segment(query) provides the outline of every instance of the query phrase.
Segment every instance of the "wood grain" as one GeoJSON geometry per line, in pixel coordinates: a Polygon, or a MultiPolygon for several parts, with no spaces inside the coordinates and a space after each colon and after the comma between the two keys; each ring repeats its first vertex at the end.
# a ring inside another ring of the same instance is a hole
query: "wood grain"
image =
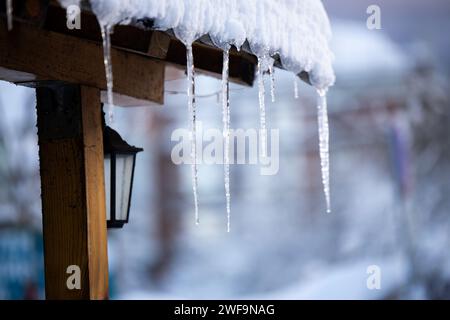
{"type": "MultiPolygon", "coordinates": [[[[84,85],[97,88],[101,90],[106,90],[106,80],[103,59],[103,52],[102,45],[91,41],[40,29],[34,26],[21,23],[15,23],[13,31],[8,32],[5,25],[0,23],[0,67],[10,72],[0,72],[0,79],[13,82],[18,79],[14,75],[14,71],[19,72],[22,82],[35,82],[52,80],[84,85]],[[24,79],[25,74],[29,74],[29,79],[24,79]]],[[[164,99],[164,62],[135,53],[112,48],[111,54],[114,80],[114,93],[142,100],[163,103],[164,99]]]]}
{"type": "Polygon", "coordinates": [[[90,299],[104,299],[108,297],[108,268],[107,245],[106,204],[104,172],[103,133],[99,90],[93,88],[82,86],[81,89],[82,122],[84,161],[84,171],[86,191],[85,194],[86,199],[87,221],[89,282],[90,290],[90,299]]]}
{"type": "Polygon", "coordinates": [[[105,197],[103,170],[103,148],[99,90],[82,86],[57,85],[49,87],[38,87],[37,94],[38,128],[43,220],[46,299],[108,299],[108,272],[105,197]],[[69,276],[66,272],[69,265],[78,265],[81,269],[81,290],[69,290],[66,285],[66,281],[69,276]]]}

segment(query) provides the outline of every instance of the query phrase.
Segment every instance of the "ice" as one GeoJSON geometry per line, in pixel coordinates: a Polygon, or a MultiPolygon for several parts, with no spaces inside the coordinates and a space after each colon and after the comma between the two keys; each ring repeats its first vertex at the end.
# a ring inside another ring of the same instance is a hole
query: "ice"
{"type": "Polygon", "coordinates": [[[260,156],[267,156],[267,139],[266,122],[265,99],[264,71],[264,57],[258,57],[257,71],[258,73],[258,89],[260,120],[260,156]]]}
{"type": "Polygon", "coordinates": [[[107,85],[107,96],[108,118],[111,124],[113,121],[113,77],[111,59],[111,43],[110,36],[113,29],[110,25],[101,25],[101,31],[103,43],[104,59],[105,70],[107,85]]]}
{"type": "Polygon", "coordinates": [[[298,82],[298,78],[296,74],[293,74],[294,80],[293,79],[294,83],[294,98],[297,99],[299,98],[299,93],[298,82]]]}
{"type": "Polygon", "coordinates": [[[59,0],[60,3],[63,7],[67,8],[68,6],[75,5],[79,6],[81,1],[82,0],[59,0]]]}
{"type": "Polygon", "coordinates": [[[192,184],[194,200],[195,222],[198,226],[199,222],[198,190],[198,179],[197,156],[196,129],[196,112],[195,89],[195,74],[193,52],[192,47],[192,43],[186,44],[187,64],[187,85],[188,107],[190,126],[191,157],[192,161],[191,168],[192,184]]]}
{"type": "Polygon", "coordinates": [[[327,103],[326,90],[318,90],[318,117],[319,139],[319,144],[321,164],[322,179],[324,192],[326,201],[326,208],[328,213],[332,212],[331,211],[330,200],[330,182],[329,176],[330,172],[329,155],[329,127],[328,120],[327,103]]]}
{"type": "MultiPolygon", "coordinates": [[[[206,35],[219,39],[223,43],[229,43],[240,47],[246,40],[251,47],[267,47],[271,54],[277,53],[284,68],[297,74],[306,70],[310,76],[310,81],[317,89],[325,89],[333,84],[335,79],[334,72],[332,67],[333,55],[329,47],[329,43],[331,39],[331,30],[328,17],[321,1],[317,0],[248,0],[244,1],[234,0],[116,0],[90,0],[91,6],[101,25],[127,24],[142,18],[153,19],[155,28],[162,30],[186,30],[199,37],[206,35]]],[[[60,0],[62,6],[78,1],[60,0]]]]}
{"type": "MultiPolygon", "coordinates": [[[[129,24],[143,18],[152,19],[154,28],[161,30],[173,30],[175,36],[186,45],[187,51],[188,104],[191,132],[192,181],[194,197],[196,223],[199,224],[197,184],[197,161],[194,65],[192,49],[192,43],[204,35],[208,35],[215,45],[223,49],[233,45],[239,49],[246,42],[245,50],[250,50],[259,59],[257,64],[260,120],[260,156],[267,156],[267,140],[264,73],[268,72],[270,77],[271,102],[275,102],[274,56],[278,57],[282,67],[297,75],[303,71],[308,73],[310,82],[319,92],[318,114],[322,176],[328,213],[330,210],[329,165],[329,134],[326,99],[326,91],[336,81],[332,64],[334,57],[329,47],[331,36],[331,29],[328,17],[321,0],[249,0],[245,1],[231,0],[91,0],[90,4],[102,28],[105,67],[107,83],[107,100],[109,108],[109,117],[112,122],[113,90],[113,82],[110,35],[115,24],[129,24]]],[[[227,209],[228,231],[230,228],[230,208],[228,143],[229,122],[228,73],[228,49],[224,49],[223,92],[223,122],[226,147],[224,172],[227,209]]],[[[298,98],[298,82],[297,77],[294,82],[294,96],[298,98]]],[[[76,0],[60,0],[62,5],[79,2],[76,0]]]]}
{"type": "Polygon", "coordinates": [[[257,53],[258,63],[257,62],[258,85],[259,110],[260,122],[260,155],[263,157],[267,156],[267,134],[266,117],[265,94],[265,87],[264,74],[267,72],[271,73],[270,70],[273,67],[274,59],[270,57],[268,49],[259,47],[254,47],[252,50],[257,53]]]}
{"type": "MultiPolygon", "coordinates": [[[[200,223],[199,214],[198,191],[198,174],[197,157],[196,110],[195,83],[195,70],[193,53],[192,44],[198,36],[192,27],[188,27],[180,26],[179,28],[175,28],[174,32],[176,36],[186,47],[187,75],[187,86],[188,108],[190,127],[191,160],[191,174],[194,203],[195,224],[198,226],[200,223]]],[[[190,20],[195,22],[195,19],[199,19],[201,17],[196,17],[190,20]]],[[[190,12],[195,15],[196,12],[190,12]]]]}
{"type": "Polygon", "coordinates": [[[271,85],[270,89],[271,95],[271,102],[274,103],[275,101],[275,81],[274,72],[275,72],[273,64],[269,66],[269,73],[271,85]]]}
{"type": "Polygon", "coordinates": [[[13,7],[12,0],[7,0],[6,3],[7,23],[8,29],[10,32],[13,28],[13,7]]]}
{"type": "Polygon", "coordinates": [[[223,60],[222,83],[222,101],[223,123],[223,133],[225,141],[224,152],[224,181],[226,200],[227,224],[227,232],[230,232],[231,222],[231,205],[230,182],[230,114],[229,91],[229,45],[223,52],[223,60]]]}

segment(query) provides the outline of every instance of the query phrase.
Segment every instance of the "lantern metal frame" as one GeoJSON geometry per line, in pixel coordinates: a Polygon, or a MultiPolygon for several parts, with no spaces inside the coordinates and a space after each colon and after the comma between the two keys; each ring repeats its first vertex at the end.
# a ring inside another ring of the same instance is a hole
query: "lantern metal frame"
{"type": "Polygon", "coordinates": [[[144,149],[129,145],[125,140],[123,140],[119,133],[108,126],[104,125],[103,133],[105,161],[108,154],[110,158],[110,173],[109,177],[110,181],[109,214],[109,218],[107,221],[107,228],[122,228],[124,224],[128,223],[130,211],[134,179],[134,175],[136,163],[136,157],[137,153],[142,152],[144,149]],[[116,180],[116,161],[118,155],[133,156],[133,161],[130,180],[129,194],[125,220],[117,219],[116,188],[117,181],[116,180]]]}

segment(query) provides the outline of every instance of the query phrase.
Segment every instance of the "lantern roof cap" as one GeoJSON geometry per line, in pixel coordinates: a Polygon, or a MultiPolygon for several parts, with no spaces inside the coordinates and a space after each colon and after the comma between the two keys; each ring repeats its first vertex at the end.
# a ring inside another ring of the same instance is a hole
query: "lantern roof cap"
{"type": "Polygon", "coordinates": [[[129,144],[122,138],[118,132],[108,126],[104,126],[104,150],[105,154],[117,153],[128,154],[135,154],[142,151],[144,149],[133,146],[129,144]]]}

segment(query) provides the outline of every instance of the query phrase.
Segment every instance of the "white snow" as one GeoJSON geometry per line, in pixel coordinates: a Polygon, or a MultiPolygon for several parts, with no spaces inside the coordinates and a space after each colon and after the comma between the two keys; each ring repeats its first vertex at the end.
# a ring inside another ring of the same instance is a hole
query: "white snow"
{"type": "MultiPolygon", "coordinates": [[[[404,285],[406,281],[406,275],[407,265],[405,260],[400,256],[392,256],[383,258],[368,258],[357,261],[349,262],[319,269],[307,276],[299,278],[290,285],[278,290],[258,294],[234,297],[234,299],[253,300],[363,300],[377,300],[387,298],[392,291],[404,285]],[[368,289],[367,284],[367,268],[371,265],[376,265],[380,267],[381,272],[380,276],[381,284],[380,289],[368,289]]],[[[122,300],[150,300],[176,300],[186,298],[177,296],[166,292],[133,292],[117,297],[122,300]]]]}
{"type": "Polygon", "coordinates": [[[272,299],[301,300],[305,299],[310,300],[333,300],[337,299],[342,300],[372,300],[385,298],[395,289],[403,285],[406,280],[406,263],[403,258],[396,256],[392,257],[379,259],[369,259],[336,265],[328,269],[321,270],[312,276],[310,280],[268,294],[249,297],[251,299],[271,300],[272,299]],[[381,286],[379,290],[375,289],[371,290],[367,288],[367,281],[368,275],[366,271],[369,265],[376,265],[380,267],[381,273],[381,286]]]}
{"type": "MultiPolygon", "coordinates": [[[[91,6],[101,25],[127,24],[136,19],[148,18],[154,20],[156,28],[163,30],[174,30],[177,37],[186,44],[191,42],[204,35],[209,35],[217,45],[228,43],[240,48],[246,39],[256,56],[268,51],[270,55],[279,54],[283,67],[297,74],[304,70],[309,73],[311,82],[317,89],[325,89],[333,84],[335,80],[332,64],[333,56],[328,44],[331,39],[331,30],[328,18],[321,1],[315,0],[248,0],[244,1],[234,0],[91,0],[91,6]]],[[[66,6],[79,1],[73,0],[60,0],[61,4],[66,6]]]]}

